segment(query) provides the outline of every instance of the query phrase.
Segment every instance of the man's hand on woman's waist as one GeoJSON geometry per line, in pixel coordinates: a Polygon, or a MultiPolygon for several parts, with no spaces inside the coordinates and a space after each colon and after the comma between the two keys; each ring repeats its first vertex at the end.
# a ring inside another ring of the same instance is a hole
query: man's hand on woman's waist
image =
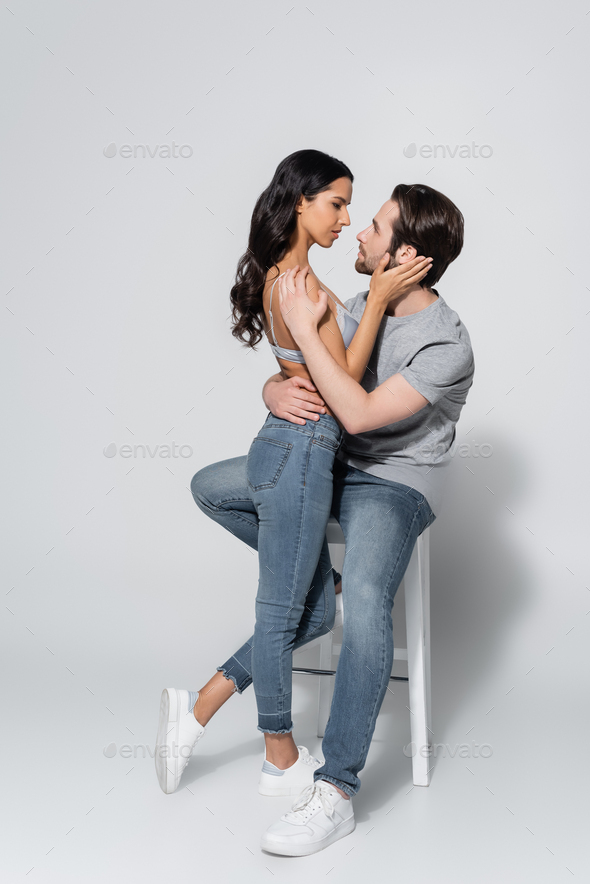
{"type": "Polygon", "coordinates": [[[318,420],[318,414],[326,414],[324,402],[317,393],[317,388],[309,379],[296,376],[281,381],[281,375],[275,375],[266,382],[263,391],[263,399],[267,408],[277,417],[287,420],[293,423],[303,425],[306,420],[318,420]]]}

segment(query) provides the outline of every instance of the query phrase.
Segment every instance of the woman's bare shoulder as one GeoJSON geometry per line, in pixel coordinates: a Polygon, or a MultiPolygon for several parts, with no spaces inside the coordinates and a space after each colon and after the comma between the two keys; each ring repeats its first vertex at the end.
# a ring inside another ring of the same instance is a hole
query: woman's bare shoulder
{"type": "MultiPolygon", "coordinates": [[[[306,278],[306,287],[307,293],[311,300],[315,302],[319,301],[319,290],[321,289],[327,292],[333,302],[340,303],[338,299],[328,287],[322,283],[313,270],[309,268],[306,278]]],[[[264,293],[264,299],[265,305],[268,300],[270,291],[277,278],[284,272],[293,269],[287,266],[282,267],[275,265],[267,271],[264,293]]],[[[330,306],[332,312],[334,308],[330,306]]]]}
{"type": "Polygon", "coordinates": [[[310,298],[316,302],[319,298],[319,291],[320,289],[324,291],[328,294],[328,308],[333,312],[335,312],[335,303],[341,306],[343,306],[340,301],[329,288],[314,275],[313,276],[313,281],[308,285],[308,289],[313,285],[315,285],[315,289],[309,293],[310,298]]]}

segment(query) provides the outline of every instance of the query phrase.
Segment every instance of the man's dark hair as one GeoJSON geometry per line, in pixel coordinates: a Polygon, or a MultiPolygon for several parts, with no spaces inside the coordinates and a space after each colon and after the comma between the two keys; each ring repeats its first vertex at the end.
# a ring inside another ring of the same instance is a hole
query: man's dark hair
{"type": "Polygon", "coordinates": [[[464,234],[464,218],[460,211],[448,197],[428,186],[419,184],[410,185],[398,184],[390,197],[399,206],[399,216],[393,225],[393,234],[389,250],[392,260],[398,248],[405,244],[413,246],[419,255],[433,258],[433,264],[427,275],[418,284],[424,288],[430,288],[440,279],[450,263],[456,259],[462,250],[464,234]]]}

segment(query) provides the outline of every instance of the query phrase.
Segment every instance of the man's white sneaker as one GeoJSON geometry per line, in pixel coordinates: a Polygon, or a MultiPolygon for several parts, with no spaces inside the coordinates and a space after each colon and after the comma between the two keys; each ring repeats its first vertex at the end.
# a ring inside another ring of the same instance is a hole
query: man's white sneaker
{"type": "Polygon", "coordinates": [[[292,811],[283,815],[279,821],[270,826],[262,837],[261,848],[270,853],[288,856],[301,856],[315,853],[354,831],[356,824],[351,800],[343,798],[329,782],[318,781],[307,787],[293,806],[292,811]]]}
{"type": "Polygon", "coordinates": [[[155,751],[155,765],[160,786],[165,793],[169,794],[175,791],[196,743],[205,734],[205,728],[198,723],[193,713],[189,708],[189,691],[171,688],[162,690],[159,720],[155,751]]]}
{"type": "Polygon", "coordinates": [[[259,794],[266,796],[280,796],[299,795],[304,788],[313,783],[314,771],[321,766],[322,762],[310,754],[306,747],[298,745],[299,758],[291,767],[281,770],[265,759],[259,781],[259,794]]]}

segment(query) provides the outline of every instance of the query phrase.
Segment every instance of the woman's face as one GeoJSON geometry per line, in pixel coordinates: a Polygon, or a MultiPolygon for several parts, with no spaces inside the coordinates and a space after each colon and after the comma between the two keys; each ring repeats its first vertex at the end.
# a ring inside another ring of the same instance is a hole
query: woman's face
{"type": "Polygon", "coordinates": [[[325,248],[331,247],[338,237],[342,227],[350,225],[350,219],[347,207],[351,202],[352,192],[352,184],[349,178],[343,177],[332,182],[328,190],[320,192],[312,200],[302,197],[297,207],[298,217],[298,233],[306,236],[310,245],[316,243],[325,248]]]}

